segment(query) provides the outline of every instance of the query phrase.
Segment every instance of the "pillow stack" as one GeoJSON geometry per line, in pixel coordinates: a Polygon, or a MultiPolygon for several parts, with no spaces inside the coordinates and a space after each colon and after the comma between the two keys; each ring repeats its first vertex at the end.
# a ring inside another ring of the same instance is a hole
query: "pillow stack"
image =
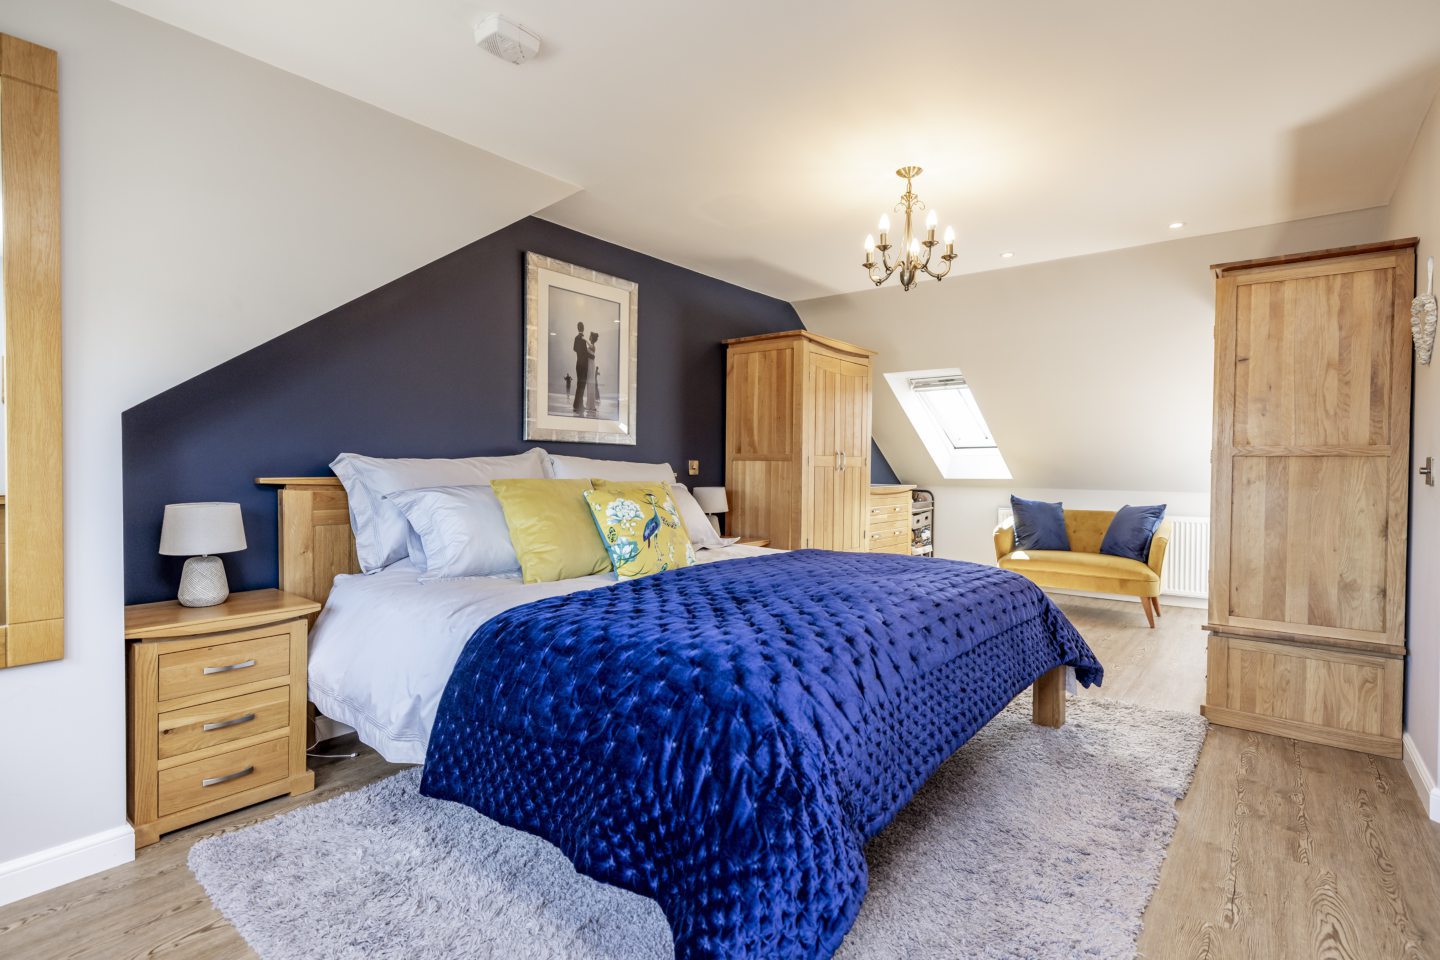
{"type": "Polygon", "coordinates": [[[686,487],[676,483],[670,466],[553,455],[536,448],[514,456],[453,459],[391,459],[342,454],[330,465],[347,491],[360,568],[369,575],[408,557],[423,582],[520,574],[526,584],[571,579],[614,570],[624,580],[694,564],[694,548],[724,545],[686,487]]]}

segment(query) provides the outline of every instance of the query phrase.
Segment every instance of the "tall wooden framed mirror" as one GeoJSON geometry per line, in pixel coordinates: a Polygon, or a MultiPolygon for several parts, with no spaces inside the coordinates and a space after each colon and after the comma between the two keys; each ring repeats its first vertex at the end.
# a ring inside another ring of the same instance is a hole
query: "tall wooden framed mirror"
{"type": "Polygon", "coordinates": [[[0,325],[3,329],[3,355],[0,359],[0,426],[0,523],[3,581],[0,585],[0,668],[60,659],[64,653],[63,556],[58,65],[55,51],[0,33],[0,240],[0,325]]]}

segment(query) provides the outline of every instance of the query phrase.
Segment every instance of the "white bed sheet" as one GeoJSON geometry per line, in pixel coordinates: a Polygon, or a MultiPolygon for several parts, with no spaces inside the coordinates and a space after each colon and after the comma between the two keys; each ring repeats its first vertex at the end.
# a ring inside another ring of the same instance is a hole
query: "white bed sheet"
{"type": "MultiPolygon", "coordinates": [[[[359,738],[391,763],[423,763],[439,701],[464,644],[481,624],[507,609],[539,599],[615,585],[614,573],[556,582],[525,585],[518,576],[478,578],[421,584],[415,567],[407,558],[375,574],[339,576],[311,636],[309,666],[309,697],[322,715],[355,728],[359,738]]],[[[711,562],[772,553],[770,548],[733,545],[697,551],[697,561],[711,562]]]]}

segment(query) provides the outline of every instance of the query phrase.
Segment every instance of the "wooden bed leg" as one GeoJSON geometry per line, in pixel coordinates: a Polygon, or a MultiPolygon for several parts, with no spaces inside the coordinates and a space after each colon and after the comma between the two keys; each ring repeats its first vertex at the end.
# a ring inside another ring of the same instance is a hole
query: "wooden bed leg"
{"type": "Polygon", "coordinates": [[[1034,724],[1057,728],[1064,725],[1066,713],[1065,694],[1066,666],[1061,666],[1048,671],[1035,682],[1032,688],[1032,720],[1034,724]]]}

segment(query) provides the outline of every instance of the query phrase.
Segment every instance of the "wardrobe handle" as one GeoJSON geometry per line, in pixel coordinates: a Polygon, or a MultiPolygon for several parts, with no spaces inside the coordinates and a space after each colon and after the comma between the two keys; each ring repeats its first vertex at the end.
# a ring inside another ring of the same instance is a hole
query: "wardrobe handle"
{"type": "Polygon", "coordinates": [[[256,659],[249,660],[224,666],[212,666],[203,668],[203,675],[207,675],[216,674],[256,666],[256,659]]]}
{"type": "Polygon", "coordinates": [[[838,463],[838,470],[843,473],[846,468],[846,454],[842,451],[837,451],[838,463]]]}
{"type": "Polygon", "coordinates": [[[201,781],[202,788],[206,788],[218,785],[244,777],[254,772],[254,767],[252,765],[234,773],[212,778],[206,778],[201,781]]]}
{"type": "Polygon", "coordinates": [[[256,713],[250,713],[239,717],[224,721],[208,723],[203,724],[202,728],[202,732],[210,732],[227,728],[239,725],[253,721],[256,717],[256,713]]]}

